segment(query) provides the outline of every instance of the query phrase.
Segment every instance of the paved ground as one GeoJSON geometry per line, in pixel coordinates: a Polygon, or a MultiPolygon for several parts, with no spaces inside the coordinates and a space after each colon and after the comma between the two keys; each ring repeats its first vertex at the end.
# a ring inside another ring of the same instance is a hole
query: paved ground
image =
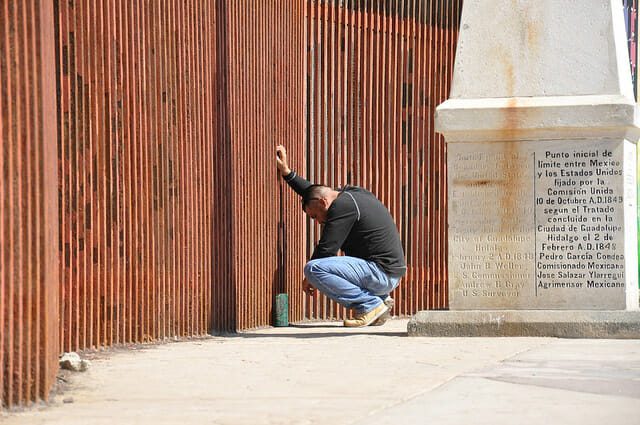
{"type": "Polygon", "coordinates": [[[20,413],[4,414],[0,419],[3,425],[34,424],[318,424],[396,425],[417,424],[640,424],[640,340],[564,340],[549,338],[436,338],[406,337],[406,320],[394,320],[381,327],[346,329],[334,324],[312,324],[250,332],[232,337],[213,337],[201,340],[152,346],[139,350],[117,350],[104,353],[94,360],[90,371],[71,375],[65,391],[55,396],[51,405],[20,413]]]}

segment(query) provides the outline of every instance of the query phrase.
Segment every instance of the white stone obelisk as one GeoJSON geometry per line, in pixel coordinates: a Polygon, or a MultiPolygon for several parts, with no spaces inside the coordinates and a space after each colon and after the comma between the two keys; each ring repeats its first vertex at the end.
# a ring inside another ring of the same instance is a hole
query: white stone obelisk
{"type": "Polygon", "coordinates": [[[463,10],[450,99],[437,108],[435,123],[447,142],[449,245],[448,259],[450,310],[499,311],[513,310],[524,311],[629,311],[638,309],[637,201],[636,188],[636,142],[640,134],[630,71],[622,3],[616,0],[465,0],[463,10]]]}

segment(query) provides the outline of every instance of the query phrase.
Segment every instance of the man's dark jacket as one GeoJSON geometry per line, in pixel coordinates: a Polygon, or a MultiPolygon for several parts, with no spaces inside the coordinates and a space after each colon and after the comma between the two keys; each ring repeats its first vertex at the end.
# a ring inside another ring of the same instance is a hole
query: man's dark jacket
{"type": "MultiPolygon", "coordinates": [[[[342,189],[338,189],[340,193],[330,206],[327,213],[327,219],[323,227],[322,234],[311,259],[323,258],[337,255],[339,248],[348,256],[356,257],[375,262],[389,275],[395,277],[402,277],[406,272],[406,266],[403,249],[397,229],[387,208],[370,192],[355,186],[347,186],[342,189]]],[[[283,178],[300,196],[304,196],[306,190],[313,184],[293,172],[283,178]]]]}

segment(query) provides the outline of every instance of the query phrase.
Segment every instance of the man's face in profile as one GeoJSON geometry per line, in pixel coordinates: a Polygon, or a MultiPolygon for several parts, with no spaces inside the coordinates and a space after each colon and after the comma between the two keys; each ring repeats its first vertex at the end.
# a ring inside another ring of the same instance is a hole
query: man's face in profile
{"type": "Polygon", "coordinates": [[[304,212],[312,219],[316,221],[321,224],[324,224],[326,221],[328,208],[327,207],[327,201],[322,198],[314,198],[307,201],[304,207],[304,212]]]}

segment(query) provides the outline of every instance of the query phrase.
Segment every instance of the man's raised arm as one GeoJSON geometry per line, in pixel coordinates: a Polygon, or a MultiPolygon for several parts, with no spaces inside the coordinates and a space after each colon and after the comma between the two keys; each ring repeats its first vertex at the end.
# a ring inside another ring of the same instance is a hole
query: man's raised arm
{"type": "Polygon", "coordinates": [[[281,175],[288,184],[298,195],[303,196],[305,191],[312,183],[301,177],[294,171],[291,170],[288,165],[286,149],[281,145],[276,146],[276,160],[278,169],[281,175]]]}

